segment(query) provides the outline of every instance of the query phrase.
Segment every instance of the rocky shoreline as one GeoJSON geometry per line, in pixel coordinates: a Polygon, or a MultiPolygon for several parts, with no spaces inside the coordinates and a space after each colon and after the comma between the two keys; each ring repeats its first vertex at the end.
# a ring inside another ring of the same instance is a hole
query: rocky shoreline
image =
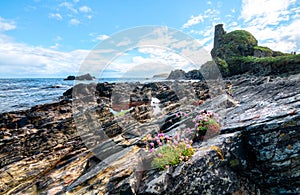
{"type": "Polygon", "coordinates": [[[281,194],[300,194],[300,82],[299,55],[289,55],[257,45],[256,37],[245,31],[225,32],[222,25],[216,25],[214,47],[211,54],[217,65],[212,60],[203,65],[203,69],[186,72],[177,69],[169,75],[169,79],[199,79],[195,81],[172,81],[145,83],[134,82],[122,83],[102,83],[78,84],[64,93],[61,101],[35,106],[30,109],[0,114],[0,194],[158,194],[231,194],[235,195],[266,194],[276,195],[281,194]],[[197,129],[199,124],[193,124],[193,120],[198,114],[208,111],[217,114],[220,127],[213,133],[208,132],[199,139],[193,139],[192,147],[193,155],[176,165],[166,166],[163,171],[151,166],[152,155],[148,148],[155,136],[159,133],[169,138],[180,136],[188,129],[197,129]],[[225,79],[215,78],[217,67],[225,79]],[[214,78],[214,80],[204,80],[203,73],[207,74],[205,78],[214,78]],[[179,113],[185,113],[185,118],[178,117],[179,113]]]}
{"type": "Polygon", "coordinates": [[[288,77],[262,77],[241,75],[226,79],[223,83],[215,81],[215,86],[209,88],[205,82],[189,82],[116,84],[103,83],[86,85],[79,88],[82,95],[94,92],[93,104],[81,109],[82,99],[78,96],[79,101],[72,99],[72,90],[65,92],[63,100],[51,104],[39,105],[27,110],[0,114],[0,194],[88,194],[92,193],[109,194],[251,194],[298,194],[300,190],[300,154],[299,135],[300,125],[300,100],[299,91],[300,75],[292,75],[288,77]],[[140,156],[146,157],[148,137],[158,132],[173,135],[186,127],[188,123],[176,119],[175,115],[179,110],[195,113],[203,108],[219,114],[222,126],[220,135],[201,143],[194,143],[195,155],[188,161],[163,171],[147,169],[140,164],[140,156]],[[160,100],[161,112],[154,116],[151,106],[151,96],[160,100]],[[130,107],[134,109],[119,116],[112,114],[109,109],[122,110],[130,107]],[[110,157],[117,155],[117,159],[110,157]]]}

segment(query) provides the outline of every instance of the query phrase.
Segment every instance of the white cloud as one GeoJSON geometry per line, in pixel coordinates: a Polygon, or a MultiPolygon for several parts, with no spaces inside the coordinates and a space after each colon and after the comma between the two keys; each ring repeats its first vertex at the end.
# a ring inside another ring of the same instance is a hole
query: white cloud
{"type": "Polygon", "coordinates": [[[163,73],[168,73],[175,69],[182,69],[186,71],[198,68],[192,65],[190,61],[181,55],[165,49],[154,47],[141,47],[136,50],[130,51],[119,56],[110,63],[106,68],[106,72],[113,72],[114,75],[109,75],[115,77],[119,76],[128,77],[140,77],[147,78],[151,77],[156,74],[163,73]]]}
{"type": "Polygon", "coordinates": [[[88,19],[92,19],[92,15],[88,15],[86,16],[88,19]]]}
{"type": "Polygon", "coordinates": [[[116,44],[117,47],[126,46],[132,43],[130,39],[125,37],[124,39],[116,44]]]}
{"type": "Polygon", "coordinates": [[[205,37],[207,38],[199,39],[198,42],[202,45],[206,45],[207,43],[212,41],[212,38],[210,37],[205,37]]]}
{"type": "Polygon", "coordinates": [[[184,24],[183,25],[182,27],[184,28],[188,28],[195,25],[200,23],[204,21],[204,18],[201,14],[197,16],[191,16],[189,20],[184,24]]]}
{"type": "MultiPolygon", "coordinates": [[[[31,46],[23,43],[16,43],[9,39],[4,39],[3,34],[0,38],[0,77],[17,77],[38,75],[42,75],[51,77],[55,77],[63,75],[75,74],[78,69],[81,62],[85,57],[89,51],[83,50],[76,50],[69,52],[61,52],[46,48],[40,47],[31,46]]],[[[53,48],[58,47],[59,43],[51,47],[53,48]]]]}
{"type": "Polygon", "coordinates": [[[77,14],[78,13],[77,9],[75,9],[72,3],[68,2],[64,2],[58,5],[61,7],[65,7],[66,9],[71,11],[72,12],[77,14]]]}
{"type": "Polygon", "coordinates": [[[50,13],[49,16],[49,18],[53,18],[57,20],[61,20],[64,18],[60,15],[62,14],[56,13],[50,13]]]}
{"type": "Polygon", "coordinates": [[[60,45],[59,43],[55,43],[55,44],[49,47],[52,49],[57,49],[61,46],[60,45]]]}
{"type": "Polygon", "coordinates": [[[221,13],[217,10],[213,9],[208,9],[204,11],[204,14],[200,14],[197,16],[191,16],[189,20],[184,24],[183,24],[182,28],[188,28],[190,27],[198,24],[204,22],[205,19],[207,19],[211,21],[215,21],[221,19],[217,16],[221,13]]]}
{"type": "Polygon", "coordinates": [[[99,34],[96,38],[96,40],[100,40],[101,41],[109,38],[109,36],[104,34],[100,35],[99,34]]]}
{"type": "Polygon", "coordinates": [[[0,18],[0,32],[3,31],[7,31],[12,30],[16,28],[15,22],[13,21],[8,20],[1,17],[0,18]]]}
{"type": "Polygon", "coordinates": [[[80,24],[80,21],[77,19],[74,18],[69,21],[70,24],[75,26],[76,25],[80,24]]]}
{"type": "Polygon", "coordinates": [[[111,36],[109,36],[105,34],[100,34],[96,33],[92,32],[94,33],[89,33],[89,37],[90,36],[94,39],[92,40],[93,42],[102,41],[110,37],[111,36]]]}
{"type": "Polygon", "coordinates": [[[280,21],[287,20],[286,16],[287,16],[289,12],[288,13],[287,9],[291,4],[295,2],[294,0],[279,0],[281,1],[273,0],[243,0],[241,13],[241,17],[245,22],[249,22],[252,24],[260,24],[261,26],[272,25],[277,25],[280,21]]]}
{"type": "Polygon", "coordinates": [[[298,9],[292,7],[296,4],[295,0],[284,0],[280,1],[272,0],[243,0],[241,14],[240,19],[242,19],[243,23],[241,27],[235,26],[238,28],[242,28],[250,32],[259,40],[259,44],[267,46],[274,50],[286,52],[290,52],[295,50],[299,50],[300,46],[300,35],[299,31],[300,21],[300,16],[297,16],[295,9],[298,9]]]}
{"type": "Polygon", "coordinates": [[[84,13],[87,13],[92,11],[90,7],[86,6],[83,6],[79,8],[79,12],[80,11],[84,13]]]}

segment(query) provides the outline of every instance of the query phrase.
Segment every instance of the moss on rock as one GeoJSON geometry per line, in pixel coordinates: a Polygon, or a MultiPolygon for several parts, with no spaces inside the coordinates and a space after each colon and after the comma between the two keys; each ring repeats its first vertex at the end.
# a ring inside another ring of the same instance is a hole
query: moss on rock
{"type": "Polygon", "coordinates": [[[217,25],[215,28],[214,47],[211,52],[212,57],[218,66],[223,76],[229,76],[246,73],[254,74],[259,75],[273,75],[292,74],[300,72],[300,68],[299,66],[300,62],[299,55],[292,55],[276,51],[272,51],[270,48],[257,45],[257,40],[251,33],[244,30],[237,30],[227,33],[225,31],[222,25],[217,25]]]}

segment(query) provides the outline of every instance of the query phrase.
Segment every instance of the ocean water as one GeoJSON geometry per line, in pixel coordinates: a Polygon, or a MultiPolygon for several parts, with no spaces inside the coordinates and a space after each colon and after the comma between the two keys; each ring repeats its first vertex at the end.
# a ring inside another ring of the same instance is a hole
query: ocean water
{"type": "Polygon", "coordinates": [[[61,78],[27,78],[23,79],[19,78],[12,79],[0,79],[0,113],[5,112],[27,109],[35,105],[49,103],[58,100],[61,95],[62,97],[63,92],[73,86],[74,81],[65,81],[61,78]]]}
{"type": "MultiPolygon", "coordinates": [[[[15,78],[11,79],[0,79],[0,113],[19,110],[27,109],[32,107],[36,105],[48,103],[59,100],[59,99],[67,89],[71,88],[74,84],[74,81],[64,81],[63,78],[15,78]]],[[[138,81],[143,82],[150,82],[155,80],[140,79],[132,78],[100,78],[98,82],[107,82],[111,83],[114,82],[134,82],[138,81]]]]}

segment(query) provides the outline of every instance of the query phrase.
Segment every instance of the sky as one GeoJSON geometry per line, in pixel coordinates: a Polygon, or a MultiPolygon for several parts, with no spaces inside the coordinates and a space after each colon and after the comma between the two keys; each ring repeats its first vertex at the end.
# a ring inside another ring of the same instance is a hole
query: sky
{"type": "MultiPolygon", "coordinates": [[[[127,0],[111,0],[107,1],[89,0],[12,0],[6,1],[2,0],[0,4],[0,78],[56,78],[61,78],[71,75],[77,75],[80,68],[90,52],[100,44],[116,36],[122,31],[148,25],[166,26],[184,33],[198,41],[208,53],[212,50],[214,28],[216,24],[222,23],[227,32],[239,29],[247,30],[257,38],[259,45],[267,46],[274,50],[289,53],[293,50],[300,54],[300,0],[213,0],[205,1],[187,0],[183,1],[179,0],[127,0]]],[[[135,75],[139,74],[138,70],[148,67],[152,67],[151,74],[163,73],[171,70],[176,63],[187,64],[184,58],[160,48],[152,48],[146,49],[140,48],[125,52],[112,62],[110,68],[110,73],[104,76],[111,77],[121,76],[127,74],[130,68],[135,75]]]]}

